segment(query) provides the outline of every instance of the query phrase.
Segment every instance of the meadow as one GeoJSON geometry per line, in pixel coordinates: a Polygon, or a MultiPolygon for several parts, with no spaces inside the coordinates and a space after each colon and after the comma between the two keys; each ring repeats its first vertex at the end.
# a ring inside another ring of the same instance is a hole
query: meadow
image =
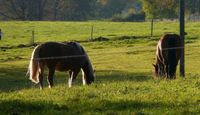
{"type": "Polygon", "coordinates": [[[200,35],[199,31],[200,27],[200,22],[187,22],[185,29],[187,33],[185,40],[185,65],[186,77],[179,77],[179,66],[177,69],[177,79],[173,80],[168,80],[154,77],[152,65],[155,61],[156,45],[161,35],[166,32],[171,32],[178,33],[178,22],[155,22],[153,37],[149,37],[150,33],[150,22],[101,22],[97,21],[83,22],[28,22],[12,21],[10,22],[0,22],[0,27],[3,32],[3,37],[0,44],[0,114],[18,114],[27,115],[31,114],[35,115],[42,114],[46,115],[75,114],[89,114],[93,115],[104,114],[108,115],[135,114],[182,114],[200,114],[200,76],[199,72],[200,58],[200,35]],[[34,30],[35,36],[34,42],[38,44],[43,42],[52,41],[57,41],[61,42],[68,41],[78,41],[83,45],[87,52],[96,71],[96,75],[95,82],[91,85],[83,87],[80,74],[72,88],[68,88],[68,72],[56,72],[55,79],[55,86],[51,89],[49,89],[45,80],[45,88],[41,91],[38,86],[30,82],[26,76],[27,69],[30,59],[31,53],[35,46],[30,46],[31,37],[34,30]],[[93,40],[91,40],[91,27],[94,26],[93,40]],[[106,38],[102,40],[98,38],[106,38]]]}

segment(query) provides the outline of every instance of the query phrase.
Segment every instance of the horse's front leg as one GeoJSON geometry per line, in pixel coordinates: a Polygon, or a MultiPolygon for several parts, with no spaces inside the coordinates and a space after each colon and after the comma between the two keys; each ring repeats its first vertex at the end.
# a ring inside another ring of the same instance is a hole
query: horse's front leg
{"type": "Polygon", "coordinates": [[[167,63],[165,66],[165,76],[168,80],[169,76],[169,67],[167,63]]]}
{"type": "Polygon", "coordinates": [[[69,77],[70,75],[68,82],[69,87],[72,87],[72,85],[75,80],[77,76],[80,71],[80,69],[76,69],[74,70],[70,70],[69,73],[69,77]]]}
{"type": "Polygon", "coordinates": [[[86,85],[86,76],[82,68],[82,79],[83,85],[86,85]]]}
{"type": "Polygon", "coordinates": [[[72,87],[72,79],[73,71],[70,70],[69,72],[69,76],[68,83],[69,87],[72,87]]]}
{"type": "Polygon", "coordinates": [[[53,83],[53,77],[55,72],[55,68],[51,68],[49,69],[48,80],[49,88],[52,88],[54,84],[53,83]]]}

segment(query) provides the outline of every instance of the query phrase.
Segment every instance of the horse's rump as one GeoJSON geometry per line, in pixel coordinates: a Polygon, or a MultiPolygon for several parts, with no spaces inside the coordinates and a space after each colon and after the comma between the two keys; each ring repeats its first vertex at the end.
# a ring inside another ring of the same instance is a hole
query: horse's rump
{"type": "Polygon", "coordinates": [[[176,71],[176,67],[180,58],[181,54],[181,50],[182,48],[180,36],[176,34],[164,34],[159,41],[157,46],[156,61],[156,65],[158,69],[157,72],[159,76],[166,75],[166,76],[171,78],[171,77],[175,76],[176,71]]]}

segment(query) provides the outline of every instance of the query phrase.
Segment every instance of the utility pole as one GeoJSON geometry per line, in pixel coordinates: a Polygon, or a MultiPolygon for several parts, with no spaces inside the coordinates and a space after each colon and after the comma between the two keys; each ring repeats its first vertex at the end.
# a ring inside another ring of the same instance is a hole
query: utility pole
{"type": "Polygon", "coordinates": [[[180,27],[180,34],[181,42],[183,49],[182,47],[181,52],[180,67],[180,75],[183,77],[185,77],[185,45],[184,41],[185,37],[185,19],[184,21],[185,15],[185,0],[179,0],[179,3],[180,7],[179,11],[180,15],[179,13],[180,27]]]}

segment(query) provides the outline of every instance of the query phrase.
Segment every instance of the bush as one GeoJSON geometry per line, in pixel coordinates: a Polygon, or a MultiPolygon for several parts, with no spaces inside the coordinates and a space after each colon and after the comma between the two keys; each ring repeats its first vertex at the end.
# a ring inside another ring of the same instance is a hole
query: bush
{"type": "Polygon", "coordinates": [[[145,21],[145,13],[139,13],[137,14],[130,14],[127,16],[126,17],[118,16],[113,17],[111,20],[117,22],[141,22],[145,21]]]}

